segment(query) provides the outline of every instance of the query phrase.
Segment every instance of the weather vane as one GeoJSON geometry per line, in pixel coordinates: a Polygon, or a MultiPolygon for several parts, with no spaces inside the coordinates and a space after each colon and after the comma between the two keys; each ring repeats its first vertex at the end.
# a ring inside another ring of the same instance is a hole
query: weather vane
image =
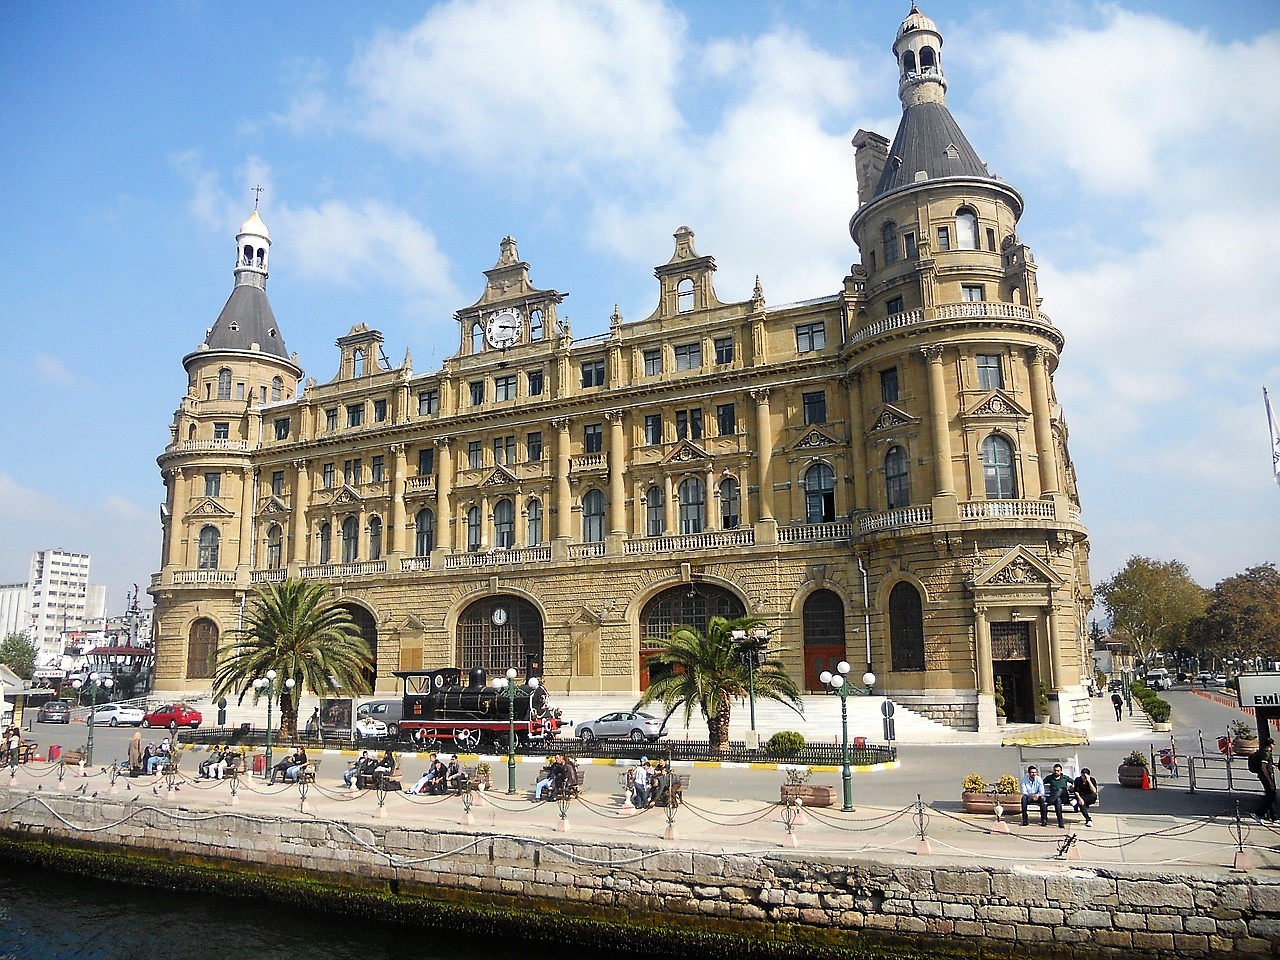
{"type": "Polygon", "coordinates": [[[260,185],[256,185],[251,189],[255,194],[255,212],[258,208],[260,195],[263,191],[263,189],[260,185]]]}

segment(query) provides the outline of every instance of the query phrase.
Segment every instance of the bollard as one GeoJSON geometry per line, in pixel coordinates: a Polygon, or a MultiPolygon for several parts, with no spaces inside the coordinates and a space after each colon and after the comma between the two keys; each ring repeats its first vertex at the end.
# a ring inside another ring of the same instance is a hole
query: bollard
{"type": "Polygon", "coordinates": [[[916,852],[917,855],[931,855],[933,851],[927,836],[927,828],[929,820],[921,795],[917,794],[915,819],[918,836],[916,852]]]}
{"type": "Polygon", "coordinates": [[[995,818],[995,822],[991,829],[991,833],[996,834],[1010,834],[1009,826],[1002,819],[1004,811],[1003,806],[1000,801],[998,792],[993,790],[992,794],[994,802],[993,811],[995,818]]]}
{"type": "Polygon", "coordinates": [[[475,823],[475,818],[472,811],[474,801],[469,785],[464,784],[460,795],[464,810],[464,814],[462,823],[466,825],[471,825],[475,823]]]}
{"type": "Polygon", "coordinates": [[[666,808],[666,815],[667,823],[664,833],[664,840],[679,840],[679,835],[675,823],[675,818],[677,805],[669,802],[666,808]]]}

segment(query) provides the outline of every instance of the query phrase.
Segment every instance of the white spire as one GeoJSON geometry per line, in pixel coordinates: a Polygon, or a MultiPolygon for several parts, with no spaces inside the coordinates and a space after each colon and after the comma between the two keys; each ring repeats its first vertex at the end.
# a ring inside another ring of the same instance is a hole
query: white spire
{"type": "Polygon", "coordinates": [[[255,208],[251,215],[242,225],[237,235],[237,256],[235,272],[235,285],[252,285],[264,290],[268,274],[269,252],[271,241],[268,228],[259,215],[255,203],[255,208]]]}
{"type": "Polygon", "coordinates": [[[913,2],[911,10],[900,26],[893,47],[899,66],[899,96],[904,109],[916,104],[926,102],[945,103],[946,80],[942,70],[941,57],[942,37],[933,20],[921,13],[913,2]]]}

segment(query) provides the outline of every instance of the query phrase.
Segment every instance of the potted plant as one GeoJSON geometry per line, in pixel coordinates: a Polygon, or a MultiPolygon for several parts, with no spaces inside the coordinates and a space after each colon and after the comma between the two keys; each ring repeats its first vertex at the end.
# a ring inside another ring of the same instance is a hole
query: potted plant
{"type": "Polygon", "coordinates": [[[835,787],[830,785],[816,785],[807,783],[811,772],[807,767],[791,766],[786,769],[786,782],[780,786],[780,802],[785,804],[798,799],[805,807],[833,806],[835,802],[835,787]]]}
{"type": "Polygon", "coordinates": [[[1162,698],[1157,697],[1151,699],[1144,703],[1144,709],[1152,724],[1153,731],[1160,732],[1169,732],[1171,728],[1170,718],[1171,714],[1171,704],[1162,698]]]}
{"type": "Polygon", "coordinates": [[[980,774],[972,773],[962,779],[962,806],[966,813],[992,814],[997,801],[1007,810],[1020,804],[1018,780],[1009,774],[998,778],[994,784],[989,784],[980,774]]]}
{"type": "Polygon", "coordinates": [[[1134,750],[1124,758],[1117,770],[1118,782],[1123,787],[1142,788],[1144,777],[1148,776],[1148,768],[1149,762],[1147,756],[1140,751],[1134,750]]]}
{"type": "Polygon", "coordinates": [[[1005,697],[1003,691],[1003,684],[1002,679],[996,681],[994,692],[994,701],[997,726],[1002,726],[1007,723],[1006,704],[1005,697]]]}
{"type": "Polygon", "coordinates": [[[1040,682],[1037,697],[1037,722],[1043,724],[1049,722],[1050,716],[1050,704],[1048,692],[1045,684],[1040,682]]]}
{"type": "Polygon", "coordinates": [[[492,778],[491,765],[487,762],[481,762],[476,765],[474,778],[472,782],[479,790],[487,790],[492,789],[492,778]]]}
{"type": "Polygon", "coordinates": [[[1258,750],[1260,745],[1257,729],[1245,721],[1237,719],[1230,722],[1228,726],[1228,733],[1232,739],[1232,745],[1233,753],[1237,756],[1246,756],[1258,750]]]}

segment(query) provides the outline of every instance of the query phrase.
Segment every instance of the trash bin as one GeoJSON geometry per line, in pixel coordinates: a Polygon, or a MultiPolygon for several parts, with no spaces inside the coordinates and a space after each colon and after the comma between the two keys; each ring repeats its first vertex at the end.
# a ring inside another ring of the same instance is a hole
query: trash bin
{"type": "Polygon", "coordinates": [[[859,749],[867,747],[867,738],[864,736],[855,736],[853,746],[859,749]]]}
{"type": "Polygon", "coordinates": [[[253,774],[264,774],[266,767],[266,758],[264,753],[256,753],[253,757],[253,774]]]}
{"type": "Polygon", "coordinates": [[[61,745],[53,744],[48,749],[48,760],[50,763],[55,762],[60,758],[61,752],[61,745]]]}

